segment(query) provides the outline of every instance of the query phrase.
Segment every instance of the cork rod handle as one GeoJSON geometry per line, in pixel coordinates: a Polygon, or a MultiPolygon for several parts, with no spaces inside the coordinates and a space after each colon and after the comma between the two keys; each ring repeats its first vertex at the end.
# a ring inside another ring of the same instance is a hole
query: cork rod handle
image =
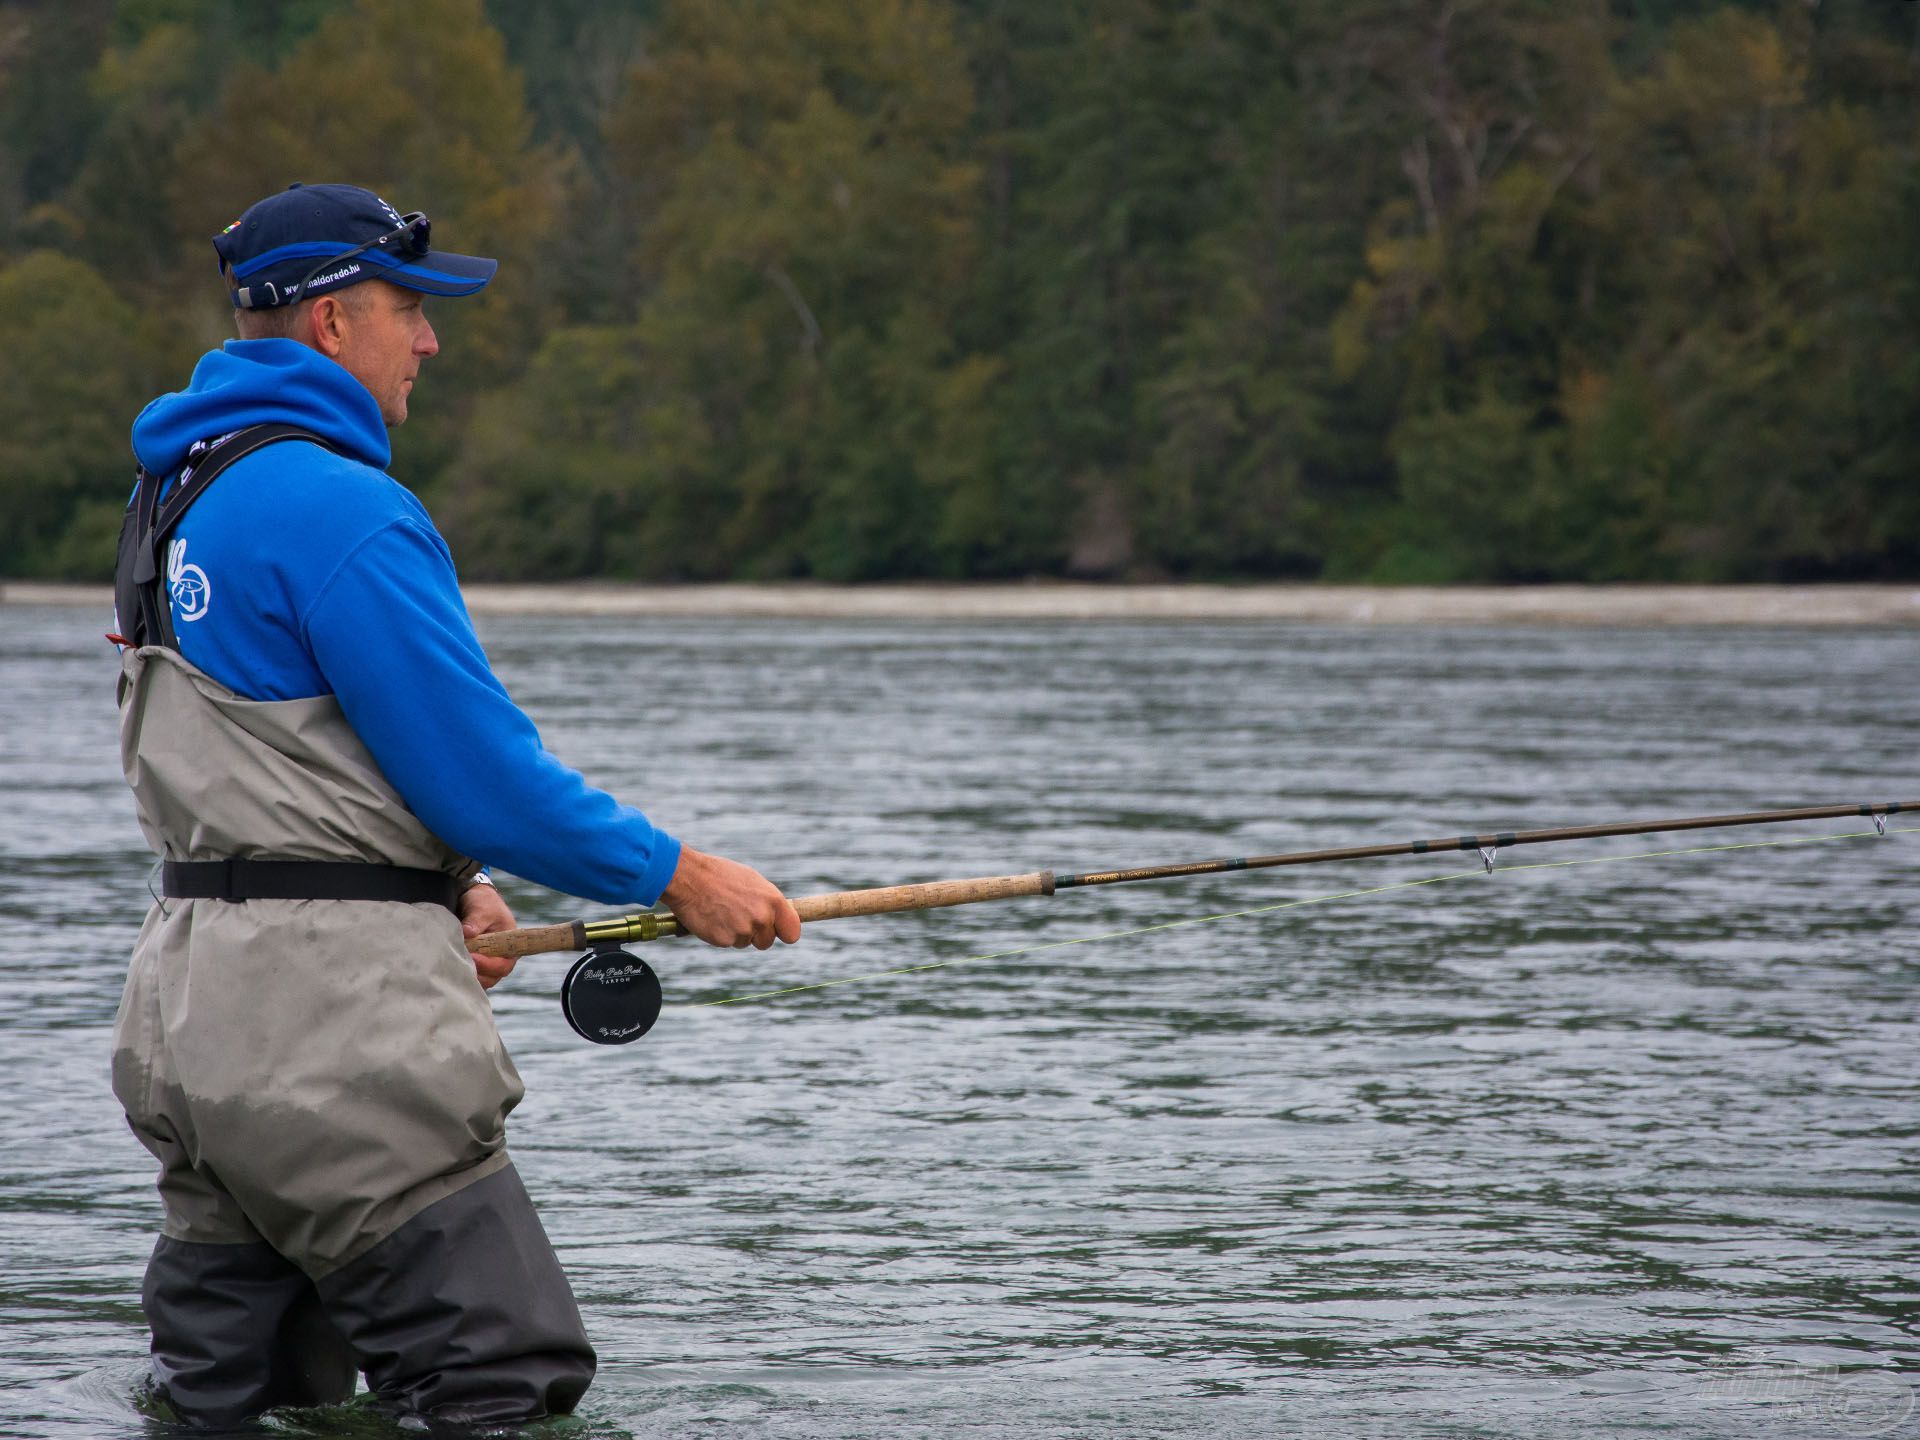
{"type": "Polygon", "coordinates": [[[584,948],[584,939],[578,938],[578,927],[573,923],[516,929],[479,936],[466,942],[468,949],[472,952],[491,956],[520,958],[532,954],[584,948]]]}
{"type": "Polygon", "coordinates": [[[927,909],[1041,894],[1053,893],[1053,872],[1037,872],[1029,874],[931,882],[824,894],[800,898],[793,903],[803,922],[873,914],[927,909]]]}

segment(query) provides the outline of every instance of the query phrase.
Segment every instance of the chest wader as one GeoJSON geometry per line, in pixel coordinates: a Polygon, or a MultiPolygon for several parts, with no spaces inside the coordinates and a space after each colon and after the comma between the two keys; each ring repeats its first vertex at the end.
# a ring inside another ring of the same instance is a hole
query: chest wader
{"type": "Polygon", "coordinates": [[[122,537],[115,598],[125,640],[119,693],[122,759],[145,836],[162,858],[165,896],[148,914],[136,943],[114,1033],[113,1084],[134,1132],[158,1159],[165,1221],[142,1286],[158,1387],[185,1419],[225,1425],[275,1406],[337,1403],[350,1397],[359,1371],[385,1406],[438,1420],[499,1423],[570,1410],[591,1381],[595,1361],[569,1287],[505,1149],[505,1117],[524,1093],[477,980],[452,907],[475,866],[429,832],[390,786],[331,696],[263,703],[240,697],[182,658],[161,581],[168,535],[188,505],[237,454],[303,433],[257,426],[195,454],[167,506],[156,504],[160,482],[143,471],[122,537]]]}

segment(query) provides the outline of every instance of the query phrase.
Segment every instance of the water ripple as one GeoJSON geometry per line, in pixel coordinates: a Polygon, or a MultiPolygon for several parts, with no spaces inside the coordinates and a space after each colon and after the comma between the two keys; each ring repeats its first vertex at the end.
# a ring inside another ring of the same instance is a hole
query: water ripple
{"type": "MultiPolygon", "coordinates": [[[[967,958],[1421,877],[1428,860],[1230,877],[813,927],[801,948],[760,954],[659,947],[671,1007],[645,1043],[616,1051],[581,1046],[559,1020],[554,959],[527,961],[494,1003],[529,1087],[514,1149],[578,1289],[605,1364],[575,1434],[874,1435],[1724,1436],[1913,1433],[1896,1406],[1920,1360],[1919,965],[1908,931],[1920,846],[1898,837],[1492,875],[1035,953],[967,958]],[[968,963],[716,1009],[697,1002],[939,961],[968,963]]],[[[1912,638],[1888,632],[1418,632],[1269,627],[647,622],[495,618],[485,636],[501,672],[561,754],[703,847],[741,856],[798,891],[1053,866],[1072,869],[1644,814],[1740,809],[1911,792],[1912,638]]],[[[111,664],[86,613],[0,608],[0,1146],[0,1428],[11,1435],[140,1435],[138,1282],[157,1212],[148,1165],[106,1090],[106,1037],[146,890],[147,858],[116,771],[111,664]]],[[[276,1422],[290,1435],[390,1434],[351,1408],[276,1422]]],[[[566,918],[572,903],[503,879],[527,922],[566,918]]],[[[1627,854],[1646,843],[1620,840],[1552,853],[1627,854]]]]}

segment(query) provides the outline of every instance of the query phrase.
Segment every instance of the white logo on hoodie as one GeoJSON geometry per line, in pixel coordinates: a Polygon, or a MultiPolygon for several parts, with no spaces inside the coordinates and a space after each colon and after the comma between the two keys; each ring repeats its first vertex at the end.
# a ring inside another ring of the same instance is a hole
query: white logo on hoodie
{"type": "Polygon", "coordinates": [[[204,616],[210,604],[210,582],[201,567],[186,563],[186,540],[175,540],[169,548],[167,573],[171,598],[176,610],[176,620],[181,623],[195,621],[204,616]]]}

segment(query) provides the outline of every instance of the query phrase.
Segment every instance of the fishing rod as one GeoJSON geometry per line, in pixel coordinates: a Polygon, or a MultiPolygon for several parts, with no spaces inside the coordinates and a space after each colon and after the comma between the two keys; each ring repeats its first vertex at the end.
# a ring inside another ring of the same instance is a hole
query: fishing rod
{"type": "MultiPolygon", "coordinates": [[[[1477,852],[1491,874],[1499,850],[1533,844],[1854,817],[1868,817],[1883,836],[1888,816],[1920,809],[1920,802],[1860,803],[1463,835],[1432,839],[1064,874],[1049,871],[899,885],[806,896],[792,902],[802,922],[938,908],[1030,896],[1051,896],[1062,890],[1283,867],[1445,852],[1477,852]]],[[[675,937],[685,933],[671,910],[653,910],[617,917],[511,930],[477,937],[467,943],[471,951],[500,958],[585,949],[562,985],[563,1011],[576,1032],[597,1043],[621,1044],[641,1037],[657,1018],[661,1000],[658,980],[645,962],[620,946],[675,937]]]]}

